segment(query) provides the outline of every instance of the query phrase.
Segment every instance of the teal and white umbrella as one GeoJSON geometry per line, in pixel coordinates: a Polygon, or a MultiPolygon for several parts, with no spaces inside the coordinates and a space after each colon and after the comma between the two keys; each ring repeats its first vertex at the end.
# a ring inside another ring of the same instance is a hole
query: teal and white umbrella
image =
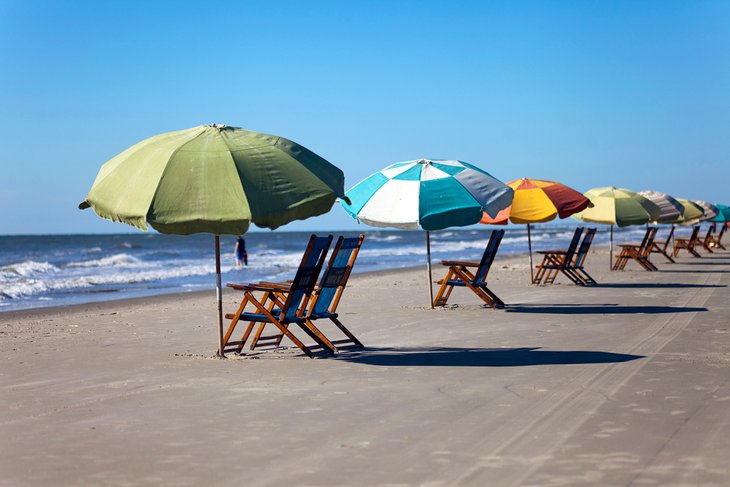
{"type": "Polygon", "coordinates": [[[354,218],[370,226],[426,230],[426,237],[431,305],[433,301],[429,232],[451,227],[466,226],[478,223],[482,217],[482,211],[493,217],[512,204],[513,192],[511,188],[476,166],[456,160],[421,159],[393,164],[359,182],[345,193],[352,203],[341,202],[345,210],[354,218]]]}

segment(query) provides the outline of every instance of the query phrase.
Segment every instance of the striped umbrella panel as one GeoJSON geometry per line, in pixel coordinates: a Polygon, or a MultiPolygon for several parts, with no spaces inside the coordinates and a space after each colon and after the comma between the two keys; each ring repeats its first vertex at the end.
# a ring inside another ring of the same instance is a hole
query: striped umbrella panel
{"type": "Polygon", "coordinates": [[[595,223],[614,224],[620,227],[642,224],[654,221],[659,217],[660,211],[657,205],[637,193],[623,188],[607,187],[605,188],[595,188],[583,194],[592,201],[593,206],[573,216],[577,219],[595,223]]]}
{"type": "Polygon", "coordinates": [[[496,214],[511,202],[512,190],[484,171],[464,162],[449,160],[420,160],[393,164],[361,181],[346,193],[352,204],[342,203],[345,210],[353,217],[371,226],[410,229],[438,230],[454,226],[464,226],[476,223],[480,220],[483,210],[496,214]]]}
{"type": "Polygon", "coordinates": [[[660,213],[656,223],[680,223],[683,219],[683,214],[684,208],[682,204],[670,195],[664,193],[652,191],[643,191],[638,193],[659,207],[660,213]]]}

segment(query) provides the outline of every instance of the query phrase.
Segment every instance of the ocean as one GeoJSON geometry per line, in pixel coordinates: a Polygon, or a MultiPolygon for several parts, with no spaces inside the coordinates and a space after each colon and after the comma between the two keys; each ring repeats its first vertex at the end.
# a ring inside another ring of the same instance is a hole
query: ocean
{"type": "MultiPolygon", "coordinates": [[[[173,236],[142,232],[125,234],[93,235],[0,236],[0,312],[5,311],[203,290],[214,288],[214,239],[211,235],[173,236]]],[[[234,237],[221,236],[223,282],[243,283],[264,280],[276,281],[291,278],[299,262],[310,233],[278,231],[272,232],[250,232],[245,236],[249,260],[248,267],[237,269],[233,257],[234,237]]],[[[406,231],[376,230],[364,226],[362,232],[367,235],[353,272],[364,272],[403,267],[425,265],[425,233],[421,231],[406,231]]],[[[491,228],[476,228],[431,232],[433,262],[443,259],[476,259],[481,256],[491,228]]],[[[543,224],[532,226],[533,250],[567,246],[576,224],[543,224]]],[[[526,226],[522,225],[508,226],[497,257],[527,252],[526,226]]],[[[638,241],[644,233],[643,226],[616,230],[615,242],[638,241]]],[[[608,243],[608,227],[600,226],[594,244],[608,243]]],[[[336,236],[340,234],[356,236],[359,232],[331,232],[336,236]]]]}

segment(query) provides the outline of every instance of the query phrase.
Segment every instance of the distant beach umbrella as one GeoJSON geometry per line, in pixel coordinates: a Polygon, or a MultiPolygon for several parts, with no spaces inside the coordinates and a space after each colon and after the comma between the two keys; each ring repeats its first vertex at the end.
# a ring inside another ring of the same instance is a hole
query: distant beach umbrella
{"type": "Polygon", "coordinates": [[[696,204],[696,203],[684,198],[676,198],[679,203],[683,205],[683,211],[681,220],[677,223],[684,225],[693,225],[700,222],[704,215],[704,211],[703,208],[696,204]]]}
{"type": "Polygon", "coordinates": [[[531,283],[534,279],[534,274],[531,241],[531,224],[550,221],[559,216],[561,219],[566,218],[589,207],[591,203],[589,199],[577,191],[560,183],[552,181],[525,178],[507,183],[514,191],[513,203],[494,218],[485,213],[481,219],[481,223],[488,224],[505,224],[509,221],[513,223],[527,224],[528,245],[531,283]]]}
{"type": "Polygon", "coordinates": [[[730,207],[726,205],[718,204],[715,205],[718,210],[718,215],[710,221],[714,222],[730,222],[730,207]]]}
{"type": "Polygon", "coordinates": [[[354,218],[370,226],[409,229],[422,229],[426,231],[427,261],[429,276],[430,303],[433,308],[433,297],[430,250],[430,232],[451,227],[466,226],[480,222],[483,212],[496,216],[499,212],[509,206],[512,200],[513,190],[480,168],[467,163],[455,160],[420,159],[392,164],[364,179],[346,192],[350,202],[342,201],[343,208],[354,218]]]}
{"type": "Polygon", "coordinates": [[[113,158],[102,166],[91,189],[79,208],[91,208],[102,218],[131,225],[146,231],[148,224],[161,233],[184,235],[206,233],[215,234],[216,270],[216,286],[218,306],[219,353],[222,357],[222,313],[219,235],[243,235],[252,223],[260,227],[274,229],[292,221],[323,214],[329,211],[338,197],[344,198],[344,176],[341,170],[302,146],[284,138],[223,125],[214,124],[161,134],[141,141],[113,158]]]}
{"type": "Polygon", "coordinates": [[[661,213],[660,208],[650,200],[635,192],[624,188],[608,187],[592,188],[583,194],[591,200],[593,206],[572,216],[574,218],[588,222],[606,224],[610,225],[610,236],[609,265],[613,263],[613,225],[621,227],[644,224],[657,221],[661,213]]]}
{"type": "Polygon", "coordinates": [[[656,221],[658,223],[674,224],[679,223],[683,220],[683,216],[684,206],[676,199],[665,193],[647,190],[639,192],[640,195],[648,199],[660,208],[660,214],[656,221]]]}
{"type": "Polygon", "coordinates": [[[694,203],[700,207],[701,207],[704,213],[700,220],[701,221],[710,221],[716,217],[719,213],[718,208],[714,205],[706,201],[702,200],[693,200],[693,204],[694,203]]]}

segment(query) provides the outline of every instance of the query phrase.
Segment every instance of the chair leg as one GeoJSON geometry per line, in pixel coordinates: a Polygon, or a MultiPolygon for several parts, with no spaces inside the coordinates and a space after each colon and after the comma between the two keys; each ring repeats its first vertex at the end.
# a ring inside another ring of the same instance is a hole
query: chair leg
{"type": "MultiPolygon", "coordinates": [[[[287,329],[288,328],[277,319],[271,313],[267,308],[257,301],[250,295],[251,301],[256,308],[273,324],[299,348],[309,357],[313,358],[314,356],[311,350],[287,329]]],[[[251,293],[246,290],[247,295],[251,293]]]]}
{"type": "Polygon", "coordinates": [[[359,348],[364,349],[365,347],[338,319],[334,317],[330,317],[330,319],[349,339],[359,348]]]}
{"type": "Polygon", "coordinates": [[[434,299],[433,306],[444,306],[447,302],[453,288],[453,287],[448,284],[449,280],[453,277],[453,271],[450,267],[446,275],[441,282],[442,283],[434,299]]]}

